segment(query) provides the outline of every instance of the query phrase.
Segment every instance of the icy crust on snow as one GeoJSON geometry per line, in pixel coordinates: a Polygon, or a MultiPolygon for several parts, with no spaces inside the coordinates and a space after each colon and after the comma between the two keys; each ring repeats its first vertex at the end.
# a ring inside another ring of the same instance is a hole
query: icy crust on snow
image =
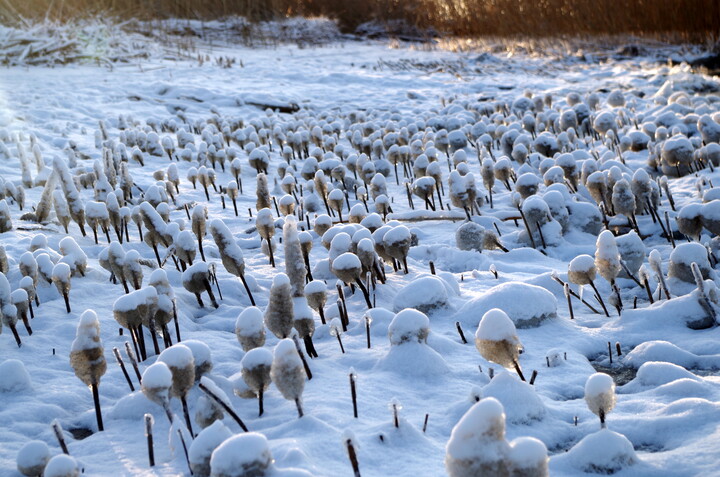
{"type": "Polygon", "coordinates": [[[541,287],[520,282],[508,282],[489,289],[480,296],[467,301],[465,305],[456,313],[456,319],[465,324],[473,327],[477,325],[480,317],[488,311],[494,308],[502,309],[512,321],[517,328],[530,328],[540,326],[545,320],[557,317],[557,301],[553,294],[541,287]]]}

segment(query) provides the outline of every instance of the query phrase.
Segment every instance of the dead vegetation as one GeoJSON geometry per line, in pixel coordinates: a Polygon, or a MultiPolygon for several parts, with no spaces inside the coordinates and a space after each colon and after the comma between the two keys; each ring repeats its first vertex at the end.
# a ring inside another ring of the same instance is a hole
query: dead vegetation
{"type": "Polygon", "coordinates": [[[363,2],[324,0],[242,0],[231,2],[216,0],[197,2],[193,0],[157,0],[150,2],[139,0],[118,0],[111,2],[100,0],[67,0],[60,2],[49,0],[28,0],[20,3],[4,0],[0,5],[0,22],[6,24],[28,19],[69,20],[102,14],[126,19],[157,20],[172,18],[207,20],[237,16],[248,20],[237,23],[239,35],[247,37],[253,28],[251,23],[282,19],[296,16],[329,18],[337,21],[344,31],[355,32],[357,28],[374,37],[386,35],[393,38],[410,39],[439,32],[459,37],[497,36],[554,37],[568,35],[636,34],[650,36],[671,34],[684,41],[705,42],[710,37],[717,41],[720,18],[720,4],[715,0],[598,0],[594,1],[544,0],[529,2],[517,0],[370,0],[363,2]]]}

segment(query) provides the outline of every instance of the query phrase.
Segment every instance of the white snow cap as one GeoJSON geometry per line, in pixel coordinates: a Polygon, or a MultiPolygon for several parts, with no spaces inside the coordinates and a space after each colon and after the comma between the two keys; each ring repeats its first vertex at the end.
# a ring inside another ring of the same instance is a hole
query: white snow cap
{"type": "Polygon", "coordinates": [[[76,337],[72,343],[71,348],[72,352],[88,349],[92,349],[101,346],[99,343],[100,335],[100,326],[98,318],[96,314],[93,310],[87,310],[80,316],[77,328],[76,337]]]}
{"type": "Polygon", "coordinates": [[[397,243],[402,241],[411,239],[411,233],[409,229],[404,225],[400,225],[389,230],[384,234],[383,239],[384,244],[390,244],[397,243]]]}
{"type": "Polygon", "coordinates": [[[43,473],[44,477],[78,477],[80,473],[79,467],[77,461],[71,456],[64,454],[59,454],[50,459],[43,473]]]}
{"type": "Polygon", "coordinates": [[[143,387],[154,388],[164,388],[162,387],[170,388],[172,385],[172,373],[166,364],[162,362],[156,362],[147,368],[142,375],[142,381],[143,387]]]}
{"type": "Polygon", "coordinates": [[[572,259],[569,265],[569,270],[576,273],[586,273],[596,267],[594,260],[590,255],[584,254],[585,255],[580,255],[572,259]]]}
{"type": "Polygon", "coordinates": [[[329,193],[328,198],[330,200],[336,200],[341,201],[339,200],[344,200],[345,197],[341,189],[334,189],[329,193]]]}
{"type": "Polygon", "coordinates": [[[528,437],[520,437],[513,440],[510,444],[510,457],[514,467],[520,469],[533,468],[548,460],[547,449],[544,443],[536,438],[528,437]]]}
{"type": "Polygon", "coordinates": [[[193,275],[198,274],[205,274],[209,273],[207,262],[199,261],[187,268],[183,273],[182,276],[183,281],[187,280],[191,280],[193,275]]]}
{"type": "Polygon", "coordinates": [[[27,442],[18,452],[16,461],[18,469],[24,475],[31,475],[25,473],[22,469],[30,470],[31,469],[39,469],[42,473],[42,470],[46,465],[50,457],[50,450],[45,442],[37,440],[27,442]]]}
{"type": "Polygon", "coordinates": [[[166,271],[160,268],[155,270],[151,273],[149,281],[152,282],[159,282],[166,281],[168,280],[166,271]]]}
{"type": "Polygon", "coordinates": [[[158,361],[162,362],[172,367],[181,368],[194,365],[194,357],[191,349],[181,343],[178,343],[162,351],[158,358],[158,361]]]}
{"type": "Polygon", "coordinates": [[[113,311],[126,312],[137,309],[140,306],[144,305],[157,299],[157,290],[153,287],[145,287],[138,290],[133,291],[125,295],[123,295],[116,300],[113,305],[113,311]]]}
{"type": "Polygon", "coordinates": [[[604,373],[596,373],[591,375],[586,382],[585,389],[585,396],[595,396],[607,393],[613,393],[615,388],[615,384],[611,376],[604,373]]]}
{"type": "Polygon", "coordinates": [[[181,343],[192,351],[194,361],[196,368],[199,367],[205,366],[212,363],[212,359],[211,350],[209,346],[204,342],[199,340],[190,339],[184,340],[181,343]]]}
{"type": "Polygon", "coordinates": [[[25,366],[22,361],[15,359],[10,359],[0,363],[0,393],[9,392],[7,393],[21,392],[32,389],[30,376],[25,366]]]}
{"type": "Polygon", "coordinates": [[[359,259],[353,252],[347,252],[342,254],[333,260],[332,265],[334,269],[340,270],[361,269],[362,267],[361,263],[359,259]]]}
{"type": "Polygon", "coordinates": [[[32,237],[30,245],[31,249],[40,249],[47,248],[48,244],[47,241],[47,237],[43,234],[37,234],[32,237]]]}
{"type": "Polygon", "coordinates": [[[614,236],[611,231],[605,229],[598,237],[596,244],[596,257],[607,259],[616,259],[619,255],[617,245],[614,236]]]}
{"type": "Polygon", "coordinates": [[[8,280],[4,273],[0,272],[0,306],[4,303],[9,303],[11,296],[11,288],[8,280]]]}
{"type": "Polygon", "coordinates": [[[191,464],[201,464],[210,457],[213,451],[222,443],[233,435],[231,431],[220,421],[216,420],[209,426],[199,433],[193,441],[189,449],[188,456],[191,464]]]}
{"type": "Polygon", "coordinates": [[[319,280],[314,280],[305,285],[304,290],[305,294],[321,293],[327,291],[327,285],[323,281],[319,280]]]}
{"type": "Polygon", "coordinates": [[[497,308],[490,310],[483,315],[475,335],[476,338],[482,340],[490,340],[495,341],[508,340],[512,341],[517,339],[515,326],[512,321],[505,312],[497,308]]]}
{"type": "Polygon", "coordinates": [[[694,262],[701,266],[708,263],[708,253],[706,248],[701,244],[697,242],[691,242],[689,243],[684,243],[678,244],[676,248],[674,248],[670,255],[670,262],[679,263],[689,265],[694,262]]]}
{"type": "Polygon", "coordinates": [[[277,273],[273,279],[272,286],[273,287],[277,287],[285,285],[290,285],[290,281],[288,277],[285,273],[278,273],[278,275],[277,273]]]}
{"type": "Polygon", "coordinates": [[[265,208],[258,211],[256,215],[256,224],[259,226],[273,226],[274,222],[272,212],[269,208],[265,208]]]}
{"type": "Polygon", "coordinates": [[[588,378],[585,385],[585,399],[589,408],[594,414],[599,415],[601,409],[607,415],[614,407],[616,402],[615,389],[615,384],[612,377],[604,373],[595,373],[588,378]]]}
{"type": "Polygon", "coordinates": [[[492,442],[504,438],[505,424],[505,414],[502,404],[494,398],[484,398],[473,405],[453,428],[450,439],[447,445],[447,453],[451,455],[456,459],[473,459],[484,451],[483,447],[478,445],[478,441],[492,442]]]}
{"type": "Polygon", "coordinates": [[[388,328],[388,333],[391,344],[396,345],[408,341],[423,341],[426,339],[430,324],[428,317],[423,313],[417,310],[408,308],[401,311],[395,315],[388,328]]]}
{"type": "Polygon", "coordinates": [[[342,229],[336,226],[327,231],[323,236],[323,238],[331,238],[330,243],[331,249],[336,250],[346,250],[350,248],[352,244],[352,238],[350,234],[346,232],[341,231],[342,229]]]}
{"type": "Polygon", "coordinates": [[[237,318],[235,326],[235,332],[243,336],[251,336],[260,333],[264,327],[263,312],[258,307],[252,306],[244,309],[237,318]]]}
{"type": "Polygon", "coordinates": [[[107,208],[105,203],[103,202],[88,201],[85,206],[85,213],[88,218],[103,219],[107,219],[109,216],[107,208]]]}
{"type": "Polygon", "coordinates": [[[626,467],[634,465],[639,460],[634,450],[633,445],[625,436],[607,429],[603,429],[585,437],[561,458],[567,459],[573,466],[585,472],[590,472],[594,474],[612,474],[626,467]]]}
{"type": "MultiPolygon", "coordinates": [[[[213,475],[244,475],[242,471],[244,470],[248,471],[248,475],[254,475],[250,470],[258,470],[267,468],[272,465],[272,457],[270,451],[268,442],[265,436],[259,433],[253,432],[249,432],[236,435],[226,440],[218,447],[213,451],[211,459],[211,467],[213,475]]],[[[257,475],[264,475],[263,472],[257,475]]]]}
{"type": "Polygon", "coordinates": [[[272,352],[265,348],[254,348],[246,353],[242,359],[240,363],[242,368],[251,369],[261,365],[271,366],[273,360],[273,356],[272,352]]]}
{"type": "Polygon", "coordinates": [[[68,282],[71,274],[71,270],[69,266],[65,263],[58,263],[53,267],[52,272],[52,278],[59,281],[64,282],[68,282]]]}
{"type": "Polygon", "coordinates": [[[280,340],[274,349],[273,355],[277,363],[289,366],[302,366],[302,362],[292,339],[286,338],[281,340],[280,340]]]}

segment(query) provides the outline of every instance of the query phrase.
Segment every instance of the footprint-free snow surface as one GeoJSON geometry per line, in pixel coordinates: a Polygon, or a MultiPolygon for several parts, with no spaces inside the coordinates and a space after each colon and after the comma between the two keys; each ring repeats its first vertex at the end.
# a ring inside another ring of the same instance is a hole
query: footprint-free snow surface
{"type": "MultiPolygon", "coordinates": [[[[720,403],[717,267],[720,226],[720,99],[717,79],[665,61],[674,50],[645,48],[634,58],[515,53],[455,53],[423,47],[343,40],[324,46],[208,49],[208,59],[169,60],[161,57],[106,66],[10,67],[0,70],[1,244],[5,253],[0,354],[0,475],[20,475],[16,467],[44,461],[46,443],[51,458],[63,453],[50,423],[60,423],[69,453],[86,475],[190,475],[178,430],[182,430],[196,475],[245,475],[241,469],[256,468],[254,475],[354,475],[346,444],[351,441],[362,476],[446,476],[446,448],[485,463],[483,429],[504,423],[493,398],[502,405],[507,441],[492,442],[513,473],[521,463],[544,462],[540,441],[547,450],[551,476],[615,472],[619,475],[717,475],[720,403]],[[598,370],[615,379],[615,404],[603,429],[588,405],[603,386],[585,399],[586,380],[598,370]],[[141,375],[151,366],[143,393],[125,347],[140,330],[141,375]],[[214,390],[253,433],[245,437],[240,425],[200,388],[214,390]],[[157,357],[150,328],[154,324],[159,351],[177,340],[173,309],[184,348],[157,357]],[[154,467],[148,466],[145,413],[154,416],[154,467]],[[90,385],[96,378],[104,429],[99,433],[90,385]],[[290,342],[279,340],[295,335],[313,377],[309,379],[290,342]],[[180,395],[185,396],[195,439],[187,431],[180,395]],[[114,347],[124,360],[133,392],[115,358],[114,347]],[[168,416],[161,405],[168,396],[168,367],[172,372],[168,416]],[[258,417],[257,389],[263,389],[264,414],[258,417]],[[353,414],[351,374],[357,394],[357,419],[353,414]],[[485,327],[476,334],[481,318],[494,308],[485,327]],[[314,281],[307,288],[305,254],[314,281]]],[[[50,471],[74,466],[70,459],[56,458],[50,471]]]]}

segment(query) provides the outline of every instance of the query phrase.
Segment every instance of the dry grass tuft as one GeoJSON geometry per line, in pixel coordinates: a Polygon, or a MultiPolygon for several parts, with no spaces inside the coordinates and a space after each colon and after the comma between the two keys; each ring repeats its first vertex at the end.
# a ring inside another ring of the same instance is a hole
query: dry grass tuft
{"type": "Polygon", "coordinates": [[[145,20],[171,18],[214,19],[239,15],[256,22],[294,16],[323,16],[337,20],[344,30],[353,31],[359,24],[374,21],[396,33],[398,19],[410,28],[420,28],[460,37],[494,36],[507,37],[523,36],[537,38],[571,36],[632,34],[657,38],[696,42],[718,41],[720,21],[720,2],[713,0],[542,0],[533,3],[522,0],[368,0],[361,2],[349,0],[207,0],[200,2],[193,0],[28,0],[22,1],[0,0],[0,22],[8,24],[23,19],[37,19],[65,20],[101,14],[145,20]]]}

